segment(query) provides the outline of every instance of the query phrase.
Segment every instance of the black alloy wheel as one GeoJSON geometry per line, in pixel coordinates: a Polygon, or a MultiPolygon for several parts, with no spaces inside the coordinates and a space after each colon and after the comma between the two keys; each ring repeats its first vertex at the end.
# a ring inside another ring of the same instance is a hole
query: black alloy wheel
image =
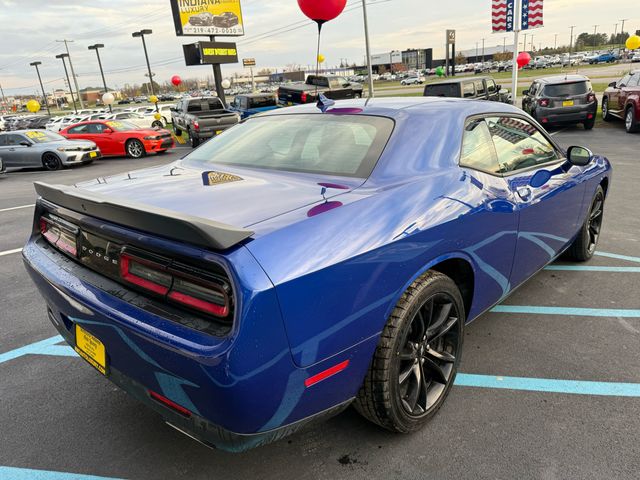
{"type": "Polygon", "coordinates": [[[453,298],[445,293],[437,293],[429,298],[417,311],[411,323],[411,327],[407,332],[402,349],[398,356],[398,381],[399,393],[402,405],[408,415],[419,418],[427,414],[430,408],[436,405],[444,393],[452,378],[460,343],[458,324],[461,320],[453,298]]]}
{"type": "Polygon", "coordinates": [[[567,256],[573,260],[583,262],[591,259],[595,252],[597,246],[601,231],[603,219],[605,195],[601,186],[598,186],[593,198],[588,215],[580,230],[577,237],[567,251],[567,256]]]}
{"type": "Polygon", "coordinates": [[[391,431],[406,433],[419,429],[437,412],[444,402],[453,385],[462,352],[465,312],[464,305],[459,289],[450,277],[436,271],[428,271],[419,278],[406,290],[387,321],[371,364],[355,402],[355,407],[365,418],[391,431]]]}
{"type": "Polygon", "coordinates": [[[63,166],[59,158],[56,154],[51,152],[48,152],[42,155],[42,163],[44,168],[50,171],[58,170],[63,166]]]}

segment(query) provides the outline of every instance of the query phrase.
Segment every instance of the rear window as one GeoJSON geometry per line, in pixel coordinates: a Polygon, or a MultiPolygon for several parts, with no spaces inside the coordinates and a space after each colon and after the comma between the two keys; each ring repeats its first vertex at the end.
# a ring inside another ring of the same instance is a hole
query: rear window
{"type": "Polygon", "coordinates": [[[255,168],[365,178],[369,176],[393,130],[394,122],[389,118],[360,115],[305,114],[292,114],[264,117],[255,117],[228,130],[212,139],[185,157],[186,161],[208,164],[224,164],[255,168]]]}
{"type": "Polygon", "coordinates": [[[459,84],[455,83],[456,84],[434,84],[426,86],[424,92],[424,96],[455,97],[459,97],[459,84]]]}
{"type": "Polygon", "coordinates": [[[267,97],[258,97],[250,98],[249,102],[250,104],[250,108],[260,108],[272,106],[276,106],[276,99],[272,95],[267,97]]]}
{"type": "Polygon", "coordinates": [[[546,85],[543,91],[543,95],[550,97],[558,97],[574,95],[578,95],[585,94],[589,92],[591,88],[590,82],[586,81],[580,81],[578,82],[567,83],[552,85],[546,85]]]}

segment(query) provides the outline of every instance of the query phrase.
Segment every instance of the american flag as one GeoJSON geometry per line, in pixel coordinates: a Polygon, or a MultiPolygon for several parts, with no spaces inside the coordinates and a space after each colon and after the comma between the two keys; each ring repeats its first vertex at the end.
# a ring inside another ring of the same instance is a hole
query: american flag
{"type": "Polygon", "coordinates": [[[514,0],[492,0],[492,28],[493,32],[498,32],[513,31],[514,21],[514,0]]]}
{"type": "Polygon", "coordinates": [[[543,26],[543,0],[522,0],[522,30],[538,28],[543,26]]]}

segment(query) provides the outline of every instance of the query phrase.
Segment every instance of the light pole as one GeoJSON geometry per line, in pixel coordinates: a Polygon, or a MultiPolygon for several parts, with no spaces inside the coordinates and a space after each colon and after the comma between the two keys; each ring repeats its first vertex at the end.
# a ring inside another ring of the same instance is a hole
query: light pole
{"type": "MultiPolygon", "coordinates": [[[[95,44],[87,47],[90,50],[95,50],[97,57],[101,75],[103,83],[104,89],[104,93],[108,93],[108,89],[107,87],[103,69],[102,67],[101,60],[99,53],[99,48],[104,48],[104,44],[95,44]]],[[[112,112],[112,108],[110,103],[108,106],[109,107],[109,111],[112,112]]]]}
{"type": "Polygon", "coordinates": [[[48,115],[51,116],[51,112],[50,112],[48,103],[45,91],[43,85],[38,66],[42,64],[43,63],[39,61],[35,61],[30,63],[30,66],[34,66],[36,69],[37,74],[41,88],[43,96],[44,103],[47,110],[48,115]]]}
{"type": "Polygon", "coordinates": [[[479,45],[477,41],[476,43],[476,50],[475,61],[477,64],[478,56],[478,45],[479,45]]]}
{"type": "Polygon", "coordinates": [[[372,75],[372,70],[370,48],[367,13],[366,0],[362,0],[363,10],[364,31],[365,35],[365,43],[367,60],[368,70],[368,86],[369,92],[368,97],[374,97],[374,91],[372,75]]]}
{"type": "Polygon", "coordinates": [[[571,66],[571,56],[573,49],[573,33],[575,26],[570,26],[570,42],[569,61],[569,66],[571,66]]]}
{"type": "Polygon", "coordinates": [[[593,25],[594,29],[594,33],[593,48],[594,52],[596,49],[596,42],[597,44],[596,32],[599,25],[593,25]]]}
{"type": "Polygon", "coordinates": [[[617,30],[618,24],[616,23],[614,27],[614,31],[613,44],[614,46],[617,45],[617,30]]]}
{"type": "Polygon", "coordinates": [[[482,38],[482,62],[484,65],[485,59],[485,38],[482,38]]]}
{"type": "Polygon", "coordinates": [[[628,19],[620,19],[621,23],[621,28],[620,32],[621,36],[621,42],[624,47],[625,40],[624,39],[624,27],[625,21],[630,20],[628,19]]]}
{"type": "MultiPolygon", "coordinates": [[[[142,39],[143,48],[148,69],[148,73],[150,84],[150,89],[151,95],[155,95],[154,87],[153,82],[153,76],[150,65],[146,44],[145,39],[145,35],[149,35],[153,33],[151,29],[144,29],[132,33],[132,37],[136,38],[139,37],[142,39]]],[[[158,111],[158,107],[156,102],[156,111],[158,111]]]]}
{"type": "Polygon", "coordinates": [[[65,44],[67,55],[69,62],[71,73],[74,83],[81,109],[84,109],[84,103],[82,99],[76,76],[72,62],[69,50],[68,43],[72,43],[74,40],[69,40],[63,39],[65,40],[56,40],[56,42],[63,43],[65,44]]]}
{"type": "MultiPolygon", "coordinates": [[[[535,35],[531,34],[531,50],[533,53],[534,49],[534,42],[533,40],[534,36],[535,35]]],[[[526,49],[526,44],[525,46],[525,51],[526,49]]]]}
{"type": "Polygon", "coordinates": [[[557,50],[557,42],[558,34],[555,34],[554,47],[554,51],[557,50]]]}
{"type": "Polygon", "coordinates": [[[61,59],[63,64],[68,86],[71,94],[73,105],[75,113],[77,114],[77,110],[76,103],[73,90],[66,65],[65,58],[69,56],[68,54],[64,53],[62,54],[56,55],[56,58],[61,59]]]}
{"type": "Polygon", "coordinates": [[[508,37],[503,37],[503,54],[506,53],[506,38],[508,37]]]}

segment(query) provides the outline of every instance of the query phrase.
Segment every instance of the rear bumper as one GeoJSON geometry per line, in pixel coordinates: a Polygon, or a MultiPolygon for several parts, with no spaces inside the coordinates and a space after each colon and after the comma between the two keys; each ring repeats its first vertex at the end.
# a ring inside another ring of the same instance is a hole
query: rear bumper
{"type": "Polygon", "coordinates": [[[104,277],[89,270],[32,237],[23,250],[24,265],[46,302],[51,322],[70,346],[76,346],[75,326],[79,325],[101,341],[106,349],[107,376],[111,381],[160,414],[172,426],[207,445],[229,451],[241,451],[275,440],[289,434],[314,419],[339,412],[356,394],[370,358],[353,359],[359,351],[357,347],[303,370],[294,365],[273,287],[246,248],[236,249],[234,261],[244,262],[242,284],[243,301],[238,301],[238,320],[230,332],[217,335],[197,330],[189,324],[174,322],[171,308],[161,305],[144,305],[145,298],[104,277]],[[306,379],[345,359],[352,360],[356,377],[347,374],[335,375],[306,389],[306,379]],[[150,391],[160,394],[190,412],[185,416],[150,397],[150,391]]]}
{"type": "Polygon", "coordinates": [[[590,104],[573,107],[558,107],[550,108],[536,107],[535,116],[540,123],[545,124],[563,124],[578,123],[590,120],[595,117],[597,110],[597,101],[590,104]]]}

